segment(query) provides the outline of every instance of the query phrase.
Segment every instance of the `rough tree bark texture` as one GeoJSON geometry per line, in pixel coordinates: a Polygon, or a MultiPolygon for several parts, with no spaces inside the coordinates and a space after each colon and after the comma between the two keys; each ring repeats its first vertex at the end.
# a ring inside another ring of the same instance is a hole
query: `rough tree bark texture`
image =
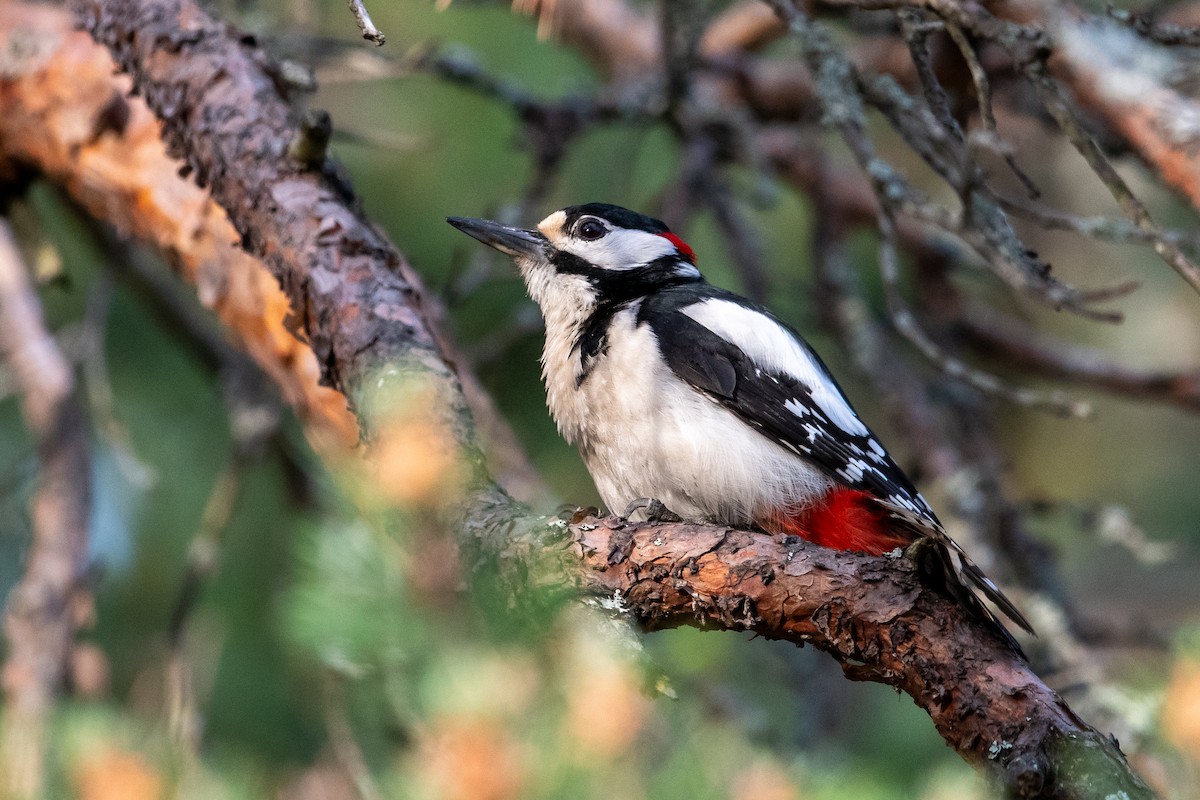
{"type": "MultiPolygon", "coordinates": [[[[550,561],[583,591],[621,599],[630,613],[651,629],[684,623],[748,631],[816,646],[834,655],[850,677],[887,683],[912,695],[951,746],[1023,797],[1084,798],[1103,789],[1141,798],[1150,795],[1110,740],[1081,721],[1024,663],[950,603],[921,587],[906,562],[843,554],[763,535],[697,525],[633,525],[617,520],[579,519],[564,529],[526,516],[484,477],[476,488],[463,527],[463,549],[511,565],[550,561]]],[[[284,288],[328,382],[353,397],[362,382],[398,364],[417,365],[438,385],[444,414],[463,447],[474,448],[470,419],[452,365],[447,362],[401,255],[368,221],[332,167],[308,170],[285,156],[295,131],[277,74],[253,41],[182,0],[117,0],[76,3],[88,29],[111,50],[151,109],[163,120],[164,139],[226,210],[248,253],[263,260],[284,288]]],[[[55,172],[39,162],[38,148],[12,149],[14,140],[2,123],[20,108],[40,102],[26,75],[0,81],[0,156],[46,172],[73,192],[68,163],[55,172]]],[[[26,14],[58,14],[9,3],[0,7],[0,36],[14,36],[26,14]]],[[[95,80],[97,87],[121,86],[104,70],[90,75],[74,74],[71,81],[95,80]]],[[[41,137],[62,136],[49,116],[26,117],[46,127],[41,137]]],[[[96,204],[88,207],[103,219],[118,216],[96,204]]],[[[513,586],[519,588],[525,570],[509,570],[513,586]]],[[[79,43],[61,27],[61,41],[79,43]]],[[[155,183],[179,178],[160,174],[155,183]]]]}
{"type": "Polygon", "coordinates": [[[270,375],[311,433],[350,445],[357,439],[356,425],[341,394],[318,384],[319,369],[311,351],[288,332],[289,301],[259,262],[235,246],[239,238],[222,209],[191,181],[156,179],[181,167],[164,152],[158,121],[144,103],[127,99],[129,78],[101,79],[113,70],[112,58],[87,37],[72,31],[67,12],[20,4],[6,4],[3,9],[10,52],[26,53],[25,58],[6,65],[6,80],[0,81],[0,101],[9,113],[0,123],[4,149],[11,166],[27,160],[65,189],[86,211],[165,254],[185,278],[195,285],[200,297],[238,337],[247,351],[270,375]]]}
{"type": "Polygon", "coordinates": [[[327,383],[351,395],[360,379],[399,361],[410,361],[454,384],[454,378],[427,320],[404,258],[368,221],[349,190],[331,169],[311,169],[288,156],[288,148],[297,132],[286,98],[284,79],[252,38],[212,19],[195,5],[183,3],[76,3],[88,31],[110,49],[118,65],[133,77],[133,85],[160,119],[168,153],[185,161],[193,176],[227,212],[245,250],[265,262],[289,297],[300,329],[304,330],[327,383]]]}
{"type": "MultiPolygon", "coordinates": [[[[985,635],[948,600],[922,588],[909,562],[827,551],[799,540],[705,526],[630,526],[611,519],[575,526],[574,539],[584,563],[594,571],[592,579],[621,596],[630,611],[649,629],[685,624],[751,630],[768,637],[811,643],[834,656],[849,679],[883,682],[909,694],[927,712],[946,741],[975,766],[1001,772],[1002,783],[1019,796],[1089,796],[1087,781],[1076,784],[1072,771],[1080,768],[1115,777],[1128,769],[1118,751],[1078,718],[1056,693],[1046,687],[1023,659],[1016,658],[998,638],[985,635]]],[[[1146,792],[1132,779],[1106,788],[1146,792]]],[[[1097,790],[1107,785],[1099,781],[1091,785],[1097,790]]]]}

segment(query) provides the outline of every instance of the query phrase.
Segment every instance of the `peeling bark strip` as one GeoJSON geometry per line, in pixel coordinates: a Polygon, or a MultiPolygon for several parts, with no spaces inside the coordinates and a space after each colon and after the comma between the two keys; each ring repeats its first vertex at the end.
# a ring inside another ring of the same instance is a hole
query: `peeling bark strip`
{"type": "Polygon", "coordinates": [[[289,302],[261,263],[232,245],[238,238],[225,213],[204,191],[176,174],[181,164],[166,155],[158,121],[142,100],[128,96],[130,79],[117,75],[107,50],[73,27],[68,11],[55,7],[0,3],[0,40],[10,45],[2,50],[10,55],[0,82],[0,173],[32,170],[46,176],[91,215],[162,253],[182,278],[194,284],[200,299],[239,339],[243,348],[273,379],[314,440],[351,446],[358,440],[357,421],[347,412],[342,394],[317,384],[318,368],[310,349],[290,336],[285,327],[289,302]]]}
{"type": "MultiPolygon", "coordinates": [[[[1123,793],[1130,799],[1150,796],[1109,740],[1083,723],[1026,665],[944,599],[921,588],[907,563],[827,551],[798,541],[699,525],[632,525],[616,520],[581,520],[565,535],[525,516],[500,493],[484,489],[466,514],[463,542],[510,567],[503,576],[519,591],[533,565],[549,560],[582,591],[609,597],[618,594],[630,613],[652,629],[687,623],[748,631],[816,646],[834,655],[851,678],[884,682],[911,694],[950,745],[1023,797],[1086,798],[1123,793]]],[[[282,155],[293,134],[279,81],[253,42],[182,1],[79,0],[86,25],[111,48],[163,122],[167,141],[228,211],[246,246],[269,265],[286,289],[330,381],[346,392],[374,368],[398,359],[415,359],[445,384],[462,426],[456,432],[469,445],[471,436],[463,403],[398,252],[372,228],[331,170],[308,172],[282,155]]]]}

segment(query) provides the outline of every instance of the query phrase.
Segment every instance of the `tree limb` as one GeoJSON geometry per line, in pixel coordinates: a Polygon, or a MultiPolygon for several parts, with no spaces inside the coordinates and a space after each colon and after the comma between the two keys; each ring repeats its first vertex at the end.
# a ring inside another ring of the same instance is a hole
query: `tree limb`
{"type": "Polygon", "coordinates": [[[1132,797],[1148,797],[1150,792],[1130,773],[1118,749],[1076,716],[1057,694],[1046,687],[1023,659],[1017,658],[999,639],[983,631],[952,602],[922,586],[909,561],[833,552],[796,539],[697,525],[631,525],[611,518],[574,525],[571,531],[575,552],[590,571],[585,587],[620,597],[628,611],[650,631],[683,624],[755,632],[763,636],[813,645],[835,657],[848,679],[881,682],[907,693],[928,714],[945,741],[971,763],[992,772],[1009,791],[1021,797],[1093,797],[1124,789],[1132,797]],[[1068,776],[1068,762],[1086,759],[1091,776],[1077,783],[1068,776]]]}
{"type": "Polygon", "coordinates": [[[276,281],[262,269],[261,264],[233,245],[239,238],[225,214],[198,186],[175,175],[183,166],[164,151],[158,120],[142,101],[126,97],[131,89],[128,77],[112,77],[112,58],[85,34],[72,32],[70,15],[62,10],[10,2],[0,9],[11,52],[28,54],[14,61],[0,85],[0,175],[30,165],[62,187],[86,212],[160,251],[185,279],[195,285],[201,301],[214,311],[279,387],[305,424],[309,434],[329,443],[352,444],[358,437],[357,424],[347,412],[344,396],[318,384],[319,367],[309,348],[288,332],[290,308],[276,281]]]}
{"type": "MultiPolygon", "coordinates": [[[[837,553],[793,540],[699,525],[632,525],[619,520],[580,519],[565,527],[529,517],[484,479],[476,485],[462,524],[462,551],[506,565],[502,577],[522,593],[531,566],[550,562],[549,581],[570,583],[592,596],[617,599],[650,630],[684,623],[743,630],[814,645],[835,655],[851,677],[888,683],[912,695],[955,749],[1024,797],[1087,797],[1101,787],[1136,797],[1149,796],[1112,743],[1077,718],[1025,663],[959,609],[920,585],[907,562],[837,553]]],[[[164,119],[164,138],[227,210],[248,251],[264,260],[284,286],[329,382],[356,398],[367,378],[398,363],[419,365],[436,385],[449,410],[443,414],[461,446],[472,448],[470,419],[456,379],[430,323],[417,286],[400,254],[369,223],[331,167],[309,171],[282,156],[293,126],[265,56],[245,38],[184,0],[78,2],[89,29],[110,47],[149,105],[164,119]]],[[[356,404],[362,423],[371,430],[368,405],[356,404]]]]}
{"type": "Polygon", "coordinates": [[[31,505],[33,534],[23,576],[7,599],[3,623],[9,648],[2,672],[5,711],[0,736],[0,795],[22,800],[42,797],[48,727],[55,699],[65,684],[75,633],[88,598],[84,584],[91,491],[88,431],[74,395],[74,380],[70,366],[43,324],[40,305],[8,223],[0,218],[0,355],[11,367],[21,392],[23,415],[38,444],[40,466],[37,485],[31,505]]]}

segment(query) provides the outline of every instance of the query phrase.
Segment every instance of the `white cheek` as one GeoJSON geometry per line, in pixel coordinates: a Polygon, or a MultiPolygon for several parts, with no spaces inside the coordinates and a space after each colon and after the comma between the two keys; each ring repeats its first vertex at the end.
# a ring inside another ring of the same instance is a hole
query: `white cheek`
{"type": "Polygon", "coordinates": [[[676,251],[675,246],[666,239],[655,234],[642,232],[618,231],[592,242],[574,240],[558,245],[597,267],[613,270],[627,270],[647,264],[661,257],[674,255],[676,251]]]}

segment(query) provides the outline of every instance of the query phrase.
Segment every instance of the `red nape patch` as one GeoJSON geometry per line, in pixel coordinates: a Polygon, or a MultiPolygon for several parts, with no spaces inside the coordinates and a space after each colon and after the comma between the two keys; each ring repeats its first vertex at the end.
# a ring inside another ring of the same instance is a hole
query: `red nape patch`
{"type": "Polygon", "coordinates": [[[833,490],[816,505],[794,514],[787,514],[765,524],[765,528],[772,532],[798,536],[825,547],[881,555],[900,547],[907,547],[913,540],[912,536],[897,528],[886,511],[866,492],[843,488],[833,490]]]}
{"type": "Polygon", "coordinates": [[[677,251],[695,265],[696,262],[696,255],[690,246],[675,234],[668,232],[658,234],[672,243],[676,247],[677,251]]]}

